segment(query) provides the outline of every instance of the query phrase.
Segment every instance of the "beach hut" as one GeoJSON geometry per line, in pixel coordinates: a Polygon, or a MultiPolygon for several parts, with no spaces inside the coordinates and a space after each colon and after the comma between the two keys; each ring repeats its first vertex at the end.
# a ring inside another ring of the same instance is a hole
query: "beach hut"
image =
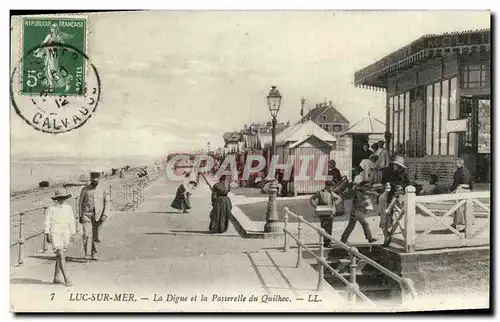
{"type": "Polygon", "coordinates": [[[352,163],[353,167],[358,166],[360,161],[361,161],[358,156],[362,150],[364,143],[371,145],[381,140],[384,140],[384,134],[386,130],[385,123],[374,117],[373,117],[369,111],[368,115],[362,118],[340,135],[343,137],[349,137],[351,140],[351,147],[352,163]]]}
{"type": "MultiPolygon", "coordinates": [[[[287,191],[291,192],[295,195],[300,194],[312,193],[324,188],[324,181],[318,176],[327,174],[328,170],[328,161],[337,139],[312,121],[305,121],[307,122],[297,124],[284,130],[277,135],[276,142],[277,155],[279,156],[279,163],[286,163],[290,156],[294,156],[292,177],[289,182],[285,182],[287,191]],[[310,156],[307,167],[306,178],[297,179],[301,170],[303,161],[300,156],[310,156]]],[[[270,161],[270,157],[268,157],[268,165],[270,161]]]]}

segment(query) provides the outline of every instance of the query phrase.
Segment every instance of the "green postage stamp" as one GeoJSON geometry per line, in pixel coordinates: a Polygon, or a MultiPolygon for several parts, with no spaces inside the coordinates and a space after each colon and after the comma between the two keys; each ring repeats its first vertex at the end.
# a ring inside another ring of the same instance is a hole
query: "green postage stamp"
{"type": "Polygon", "coordinates": [[[85,18],[58,18],[54,17],[40,18],[24,18],[22,22],[22,54],[23,58],[21,76],[22,82],[21,91],[23,95],[35,95],[43,93],[49,93],[57,95],[83,95],[86,73],[86,34],[87,22],[85,18]]]}

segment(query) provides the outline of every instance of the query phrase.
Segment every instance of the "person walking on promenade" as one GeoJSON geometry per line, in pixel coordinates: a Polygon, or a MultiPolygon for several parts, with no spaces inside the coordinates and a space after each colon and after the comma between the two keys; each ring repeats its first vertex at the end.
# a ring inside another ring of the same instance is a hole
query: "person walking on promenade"
{"type": "Polygon", "coordinates": [[[181,213],[188,213],[191,208],[190,197],[193,188],[197,186],[197,181],[191,180],[191,173],[186,173],[184,176],[184,181],[179,185],[174,199],[171,204],[171,207],[181,211],[181,213]]]}
{"type": "Polygon", "coordinates": [[[72,195],[63,189],[59,189],[55,193],[54,197],[50,197],[57,203],[47,208],[44,227],[44,231],[47,242],[52,244],[53,251],[56,255],[56,260],[53,283],[58,284],[62,284],[60,276],[62,272],[65,286],[71,286],[72,284],[67,273],[65,263],[65,253],[69,247],[70,243],[74,241],[74,236],[76,233],[76,225],[74,213],[72,207],[65,202],[72,195]]]}
{"type": "Polygon", "coordinates": [[[212,194],[211,199],[212,205],[212,209],[210,213],[209,233],[223,233],[227,231],[228,227],[229,219],[231,215],[232,205],[230,198],[227,196],[230,191],[230,187],[225,175],[222,175],[219,180],[212,188],[212,194]]]}
{"type": "Polygon", "coordinates": [[[97,246],[100,242],[99,234],[101,226],[108,219],[110,208],[110,202],[106,189],[103,184],[99,184],[100,172],[90,172],[91,183],[83,188],[82,189],[79,200],[79,207],[78,211],[79,215],[79,221],[82,225],[83,231],[83,246],[85,259],[98,260],[96,253],[97,253],[97,246]],[[89,239],[92,238],[91,243],[91,249],[89,252],[89,239]]]}
{"type": "MultiPolygon", "coordinates": [[[[321,228],[324,229],[327,234],[331,235],[333,227],[333,217],[336,212],[336,207],[342,202],[342,198],[333,191],[336,185],[333,181],[325,181],[325,187],[321,190],[316,192],[309,200],[320,220],[321,228]],[[326,207],[327,209],[323,210],[319,210],[326,207]]],[[[323,237],[323,242],[325,247],[330,247],[331,242],[329,238],[323,237]]]]}
{"type": "Polygon", "coordinates": [[[341,242],[346,243],[350,235],[354,229],[357,222],[359,221],[363,229],[365,237],[370,244],[378,240],[373,238],[372,234],[370,230],[369,225],[365,217],[368,209],[372,207],[369,197],[368,189],[371,183],[365,181],[354,185],[352,193],[352,208],[350,211],[348,224],[346,228],[341,237],[341,242]]]}

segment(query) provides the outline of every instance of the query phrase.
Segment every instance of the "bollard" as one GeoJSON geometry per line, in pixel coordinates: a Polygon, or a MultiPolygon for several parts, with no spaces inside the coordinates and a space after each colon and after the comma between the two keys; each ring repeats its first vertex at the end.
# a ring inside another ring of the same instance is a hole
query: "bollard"
{"type": "Polygon", "coordinates": [[[301,237],[302,223],[303,217],[299,215],[298,220],[299,220],[298,225],[298,236],[297,240],[298,240],[297,244],[298,248],[297,255],[297,261],[296,268],[298,268],[302,266],[302,248],[300,244],[301,242],[301,237]]]}
{"type": "MultiPolygon", "coordinates": [[[[284,252],[285,252],[289,251],[288,238],[288,233],[284,231],[284,252]]],[[[288,210],[289,209],[285,208],[284,223],[284,228],[287,229],[288,229],[288,210]]]]}
{"type": "Polygon", "coordinates": [[[324,277],[324,268],[322,264],[322,260],[324,260],[324,254],[323,256],[324,250],[323,235],[326,231],[324,229],[320,229],[318,232],[319,242],[319,254],[317,262],[318,268],[318,276],[317,291],[323,289],[324,277]]]}
{"type": "MultiPolygon", "coordinates": [[[[358,251],[356,247],[350,247],[349,252],[351,262],[350,263],[350,285],[354,287],[357,286],[356,276],[357,274],[357,266],[358,268],[357,262],[357,258],[355,255],[358,251]]],[[[349,294],[351,302],[356,302],[357,294],[353,291],[349,294]]]]}
{"type": "Polygon", "coordinates": [[[24,242],[23,235],[23,226],[24,224],[23,219],[24,213],[20,212],[22,213],[19,213],[19,227],[18,246],[18,266],[22,266],[23,264],[23,246],[24,242]]]}

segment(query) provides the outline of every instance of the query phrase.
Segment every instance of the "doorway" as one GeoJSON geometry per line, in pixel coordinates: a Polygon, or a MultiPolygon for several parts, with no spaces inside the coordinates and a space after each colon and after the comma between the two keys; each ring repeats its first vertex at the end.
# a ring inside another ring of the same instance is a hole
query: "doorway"
{"type": "Polygon", "coordinates": [[[459,136],[459,156],[464,159],[466,165],[473,175],[476,182],[481,183],[489,183],[491,180],[491,102],[489,96],[473,96],[471,97],[461,97],[460,110],[460,118],[467,118],[467,128],[465,132],[461,132],[459,136]]]}

